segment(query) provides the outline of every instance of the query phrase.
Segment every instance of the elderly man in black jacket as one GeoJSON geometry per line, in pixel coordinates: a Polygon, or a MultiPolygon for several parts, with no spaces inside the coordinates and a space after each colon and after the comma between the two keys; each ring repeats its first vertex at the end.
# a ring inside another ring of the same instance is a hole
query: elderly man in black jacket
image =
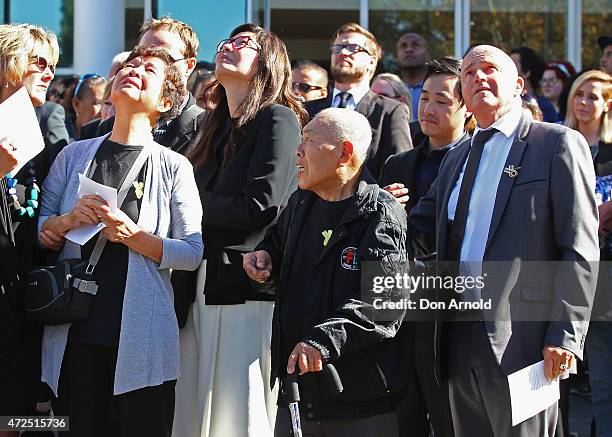
{"type": "MultiPolygon", "coordinates": [[[[257,282],[276,281],[277,297],[273,323],[271,383],[299,369],[299,383],[304,415],[302,425],[306,435],[369,436],[379,435],[396,436],[398,431],[394,410],[405,389],[402,350],[393,338],[401,323],[404,310],[382,310],[362,284],[362,273],[369,273],[364,262],[369,261],[390,277],[405,269],[406,214],[400,204],[389,194],[375,185],[363,165],[372,136],[367,120],[359,113],[345,109],[331,108],[321,112],[304,129],[302,142],[297,150],[298,183],[300,189],[293,194],[279,220],[256,250],[245,256],[243,265],[250,278],[257,282]],[[323,362],[335,364],[345,390],[337,396],[330,393],[327,380],[321,376],[323,362]]],[[[286,436],[292,424],[281,391],[275,431],[277,436],[286,436]]],[[[394,302],[407,299],[403,289],[393,288],[381,296],[394,302]]]]}

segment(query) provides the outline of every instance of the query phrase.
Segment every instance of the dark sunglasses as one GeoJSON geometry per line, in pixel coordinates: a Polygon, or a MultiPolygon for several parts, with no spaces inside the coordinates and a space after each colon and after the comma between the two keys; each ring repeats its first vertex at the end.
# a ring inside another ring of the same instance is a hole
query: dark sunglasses
{"type": "Polygon", "coordinates": [[[312,90],[319,90],[323,89],[323,87],[307,84],[309,83],[294,82],[292,85],[292,89],[295,93],[296,90],[299,90],[301,92],[306,93],[310,92],[312,90]]]}
{"type": "Polygon", "coordinates": [[[37,55],[34,56],[29,56],[31,57],[29,58],[34,60],[33,64],[37,66],[37,67],[41,73],[45,71],[48,67],[53,74],[55,74],[55,66],[52,64],[45,58],[41,56],[37,55]]]}
{"type": "Polygon", "coordinates": [[[91,73],[89,74],[85,74],[81,76],[80,77],[78,82],[74,90],[73,96],[77,96],[82,84],[86,81],[90,79],[97,78],[102,78],[104,77],[97,74],[93,74],[91,73]]]}
{"type": "Polygon", "coordinates": [[[239,50],[244,48],[248,46],[249,47],[255,50],[259,50],[261,48],[257,42],[253,40],[251,36],[243,36],[239,37],[236,37],[222,40],[218,43],[217,48],[217,52],[222,52],[226,44],[231,44],[233,50],[239,50]],[[248,43],[252,43],[251,47],[248,43]]]}
{"type": "Polygon", "coordinates": [[[337,55],[341,53],[345,49],[350,55],[360,52],[364,52],[371,56],[371,53],[364,47],[358,44],[334,44],[330,46],[331,50],[331,53],[337,55]]]}

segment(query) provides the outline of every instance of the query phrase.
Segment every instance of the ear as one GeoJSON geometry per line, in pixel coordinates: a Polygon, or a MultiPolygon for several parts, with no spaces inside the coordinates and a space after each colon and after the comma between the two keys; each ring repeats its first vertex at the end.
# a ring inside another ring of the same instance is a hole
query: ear
{"type": "Polygon", "coordinates": [[[525,83],[525,79],[520,76],[517,76],[517,80],[515,88],[515,92],[514,97],[521,96],[523,92],[525,83]]]}
{"type": "Polygon", "coordinates": [[[189,77],[195,68],[196,64],[197,63],[196,58],[193,57],[191,58],[186,59],[187,71],[187,77],[189,77]]]}
{"type": "Polygon", "coordinates": [[[162,98],[159,103],[157,109],[157,111],[161,114],[168,112],[172,107],[173,105],[171,99],[166,98],[162,98]]]}
{"type": "Polygon", "coordinates": [[[75,97],[73,97],[71,101],[71,103],[72,107],[76,114],[77,112],[78,114],[79,104],[80,106],[80,101],[75,97]]]}
{"type": "Polygon", "coordinates": [[[354,146],[350,141],[346,140],[340,144],[341,150],[340,164],[345,164],[349,163],[354,153],[354,146]]]}

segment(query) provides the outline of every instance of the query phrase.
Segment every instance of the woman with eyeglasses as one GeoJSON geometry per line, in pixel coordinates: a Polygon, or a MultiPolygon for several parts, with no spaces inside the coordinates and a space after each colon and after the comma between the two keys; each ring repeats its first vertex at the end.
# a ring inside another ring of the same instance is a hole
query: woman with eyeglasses
{"type": "MultiPolygon", "coordinates": [[[[23,323],[24,315],[21,300],[22,285],[19,279],[42,257],[36,249],[36,218],[38,214],[39,184],[48,170],[49,152],[47,148],[15,175],[9,173],[16,167],[15,146],[11,144],[10,138],[0,138],[0,388],[0,416],[36,415],[36,405],[40,381],[40,345],[41,327],[23,323]]],[[[56,36],[39,27],[26,24],[0,24],[0,103],[4,102],[22,87],[26,90],[33,105],[37,108],[45,102],[47,89],[53,77],[59,54],[59,49],[56,36]]],[[[17,435],[0,431],[0,436],[17,435]]]]}
{"type": "Polygon", "coordinates": [[[170,270],[196,270],[202,259],[201,221],[202,213],[192,167],[186,158],[153,141],[152,130],[159,118],[176,116],[185,97],[183,78],[169,54],[159,47],[139,45],[135,47],[115,77],[111,93],[117,116],[111,133],[101,137],[75,142],[64,148],[57,157],[43,186],[43,200],[39,222],[41,243],[54,250],[60,250],[59,258],[89,260],[98,240],[98,234],[81,246],[65,238],[66,232],[84,225],[106,225],[99,234],[107,240],[93,271],[97,287],[87,319],[55,326],[45,326],[43,343],[42,377],[56,395],[52,406],[57,416],[70,416],[70,436],[85,437],[107,436],[106,426],[111,404],[115,407],[116,425],[120,436],[170,437],[174,412],[174,387],[179,374],[179,333],[173,306],[173,292],[170,280],[170,270]],[[96,182],[120,190],[133,165],[137,166],[123,203],[114,211],[97,195],[79,195],[79,175],[85,175],[96,182]]]}
{"type": "Polygon", "coordinates": [[[104,95],[106,79],[96,74],[88,74],[80,77],[79,81],[74,91],[74,95],[72,99],[72,107],[75,114],[75,118],[73,124],[74,140],[82,139],[81,128],[87,123],[100,116],[101,111],[104,99],[104,95]]]}
{"type": "Polygon", "coordinates": [[[408,119],[410,120],[413,109],[412,97],[400,77],[394,74],[388,73],[381,73],[374,77],[370,87],[371,91],[379,95],[396,100],[407,105],[409,110],[408,119]]]}
{"type": "Polygon", "coordinates": [[[571,76],[575,75],[575,69],[570,63],[561,61],[555,61],[547,64],[539,83],[542,94],[553,106],[557,114],[557,121],[562,121],[560,104],[560,97],[564,88],[571,76]]]}
{"type": "Polygon", "coordinates": [[[233,30],[229,39],[219,42],[215,59],[217,84],[211,98],[216,107],[208,113],[201,141],[189,158],[193,161],[204,214],[202,224],[206,255],[191,291],[195,300],[181,334],[181,378],[178,382],[174,432],[175,436],[260,437],[272,436],[276,410],[276,396],[269,386],[271,333],[274,289],[254,287],[242,269],[242,255],[253,250],[279,215],[296,186],[295,151],[301,140],[301,128],[308,116],[292,93],[289,59],[284,43],[272,33],[252,24],[244,24],[233,30]]]}

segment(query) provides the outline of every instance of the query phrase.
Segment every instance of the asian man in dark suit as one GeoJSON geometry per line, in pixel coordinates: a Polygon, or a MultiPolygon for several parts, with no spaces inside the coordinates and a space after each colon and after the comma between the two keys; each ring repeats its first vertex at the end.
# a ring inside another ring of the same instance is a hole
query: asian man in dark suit
{"type": "Polygon", "coordinates": [[[435,336],[436,376],[440,382],[448,378],[451,413],[456,436],[554,436],[558,409],[556,402],[523,422],[512,427],[511,400],[507,375],[543,360],[544,375],[550,380],[565,376],[582,356],[597,278],[598,244],[598,220],[594,194],[595,178],[588,145],[580,134],[563,126],[536,122],[520,110],[523,84],[512,61],[503,51],[491,46],[475,46],[463,58],[461,74],[462,95],[478,122],[474,137],[449,151],[441,165],[438,177],[425,197],[412,209],[409,221],[415,250],[425,254],[437,251],[438,268],[446,272],[444,261],[456,263],[452,271],[481,278],[483,284],[453,298],[471,308],[437,313],[435,336]],[[477,309],[482,302],[490,302],[491,308],[477,309]]]}
{"type": "Polygon", "coordinates": [[[325,108],[334,107],[353,109],[364,115],[370,123],[373,135],[366,165],[373,177],[377,178],[387,158],[392,155],[413,148],[409,127],[409,112],[407,106],[394,100],[376,94],[370,91],[369,84],[373,76],[382,52],[374,35],[356,23],[349,23],[340,27],[332,37],[331,54],[331,70],[334,81],[334,88],[326,98],[307,102],[305,106],[311,118],[325,108]]]}
{"type": "MultiPolygon", "coordinates": [[[[442,58],[428,62],[418,108],[418,120],[423,136],[421,141],[414,149],[392,156],[387,160],[379,179],[379,185],[392,194],[404,205],[408,213],[426,193],[437,176],[440,165],[445,155],[453,148],[470,137],[463,128],[471,116],[461,95],[460,82],[461,61],[451,58],[442,58]]],[[[398,407],[398,417],[401,436],[428,437],[431,425],[437,437],[450,437],[454,436],[449,403],[447,382],[440,385],[435,380],[433,369],[434,357],[433,339],[434,335],[434,321],[430,312],[423,311],[416,314],[409,312],[398,335],[402,342],[413,354],[412,364],[406,371],[410,373],[414,388],[408,391],[405,399],[398,407]]],[[[421,293],[417,292],[412,295],[413,300],[419,299],[421,293]]],[[[427,260],[419,260],[425,265],[427,260]]]]}
{"type": "MultiPolygon", "coordinates": [[[[169,17],[164,17],[160,19],[151,19],[142,26],[138,44],[150,44],[166,49],[175,61],[175,64],[183,76],[186,88],[187,79],[194,70],[196,63],[196,57],[199,46],[199,42],[193,29],[187,24],[169,17]]],[[[154,140],[159,143],[185,156],[197,145],[198,140],[197,129],[204,119],[204,111],[196,105],[192,94],[188,93],[182,105],[182,109],[178,116],[170,120],[162,120],[153,131],[154,140]]],[[[100,136],[110,132],[114,126],[114,116],[100,123],[95,136],[100,136]]]]}

